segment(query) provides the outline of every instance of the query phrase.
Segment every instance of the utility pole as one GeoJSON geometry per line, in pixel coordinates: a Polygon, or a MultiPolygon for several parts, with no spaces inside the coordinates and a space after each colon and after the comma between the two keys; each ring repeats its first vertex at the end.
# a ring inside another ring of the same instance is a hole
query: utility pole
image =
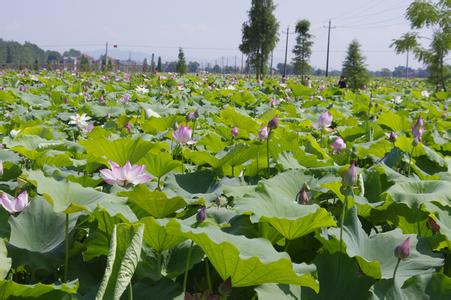
{"type": "Polygon", "coordinates": [[[286,45],[285,54],[284,67],[283,78],[286,78],[287,61],[288,42],[289,28],[289,27],[288,25],[286,33],[286,45]]]}
{"type": "Polygon", "coordinates": [[[270,76],[274,75],[273,74],[273,50],[271,53],[270,69],[270,76]]]}
{"type": "Polygon", "coordinates": [[[327,50],[326,67],[326,75],[324,76],[328,77],[329,63],[329,58],[330,42],[330,35],[331,29],[333,29],[336,27],[331,27],[331,19],[329,19],[328,28],[328,33],[327,50]]]}
{"type": "Polygon", "coordinates": [[[234,61],[234,72],[236,75],[237,71],[237,58],[235,54],[234,61]]]}
{"type": "Polygon", "coordinates": [[[107,68],[108,62],[108,41],[106,42],[105,57],[105,63],[104,70],[108,69],[107,68]]]}

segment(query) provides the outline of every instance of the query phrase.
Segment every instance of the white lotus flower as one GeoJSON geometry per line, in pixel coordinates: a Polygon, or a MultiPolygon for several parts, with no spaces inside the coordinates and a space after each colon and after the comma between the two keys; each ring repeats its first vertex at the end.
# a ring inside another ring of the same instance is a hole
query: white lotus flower
{"type": "Polygon", "coordinates": [[[399,104],[403,102],[403,101],[400,95],[396,96],[393,100],[393,101],[395,104],[399,104]]]}
{"type": "Polygon", "coordinates": [[[431,95],[430,94],[427,90],[423,90],[421,93],[422,97],[427,98],[431,95]]]}
{"type": "Polygon", "coordinates": [[[135,87],[137,88],[135,89],[138,94],[145,94],[149,92],[150,91],[146,88],[142,86],[137,86],[139,87],[135,87]]]}
{"type": "Polygon", "coordinates": [[[151,109],[152,108],[147,108],[146,110],[145,108],[145,113],[147,118],[155,117],[156,118],[161,118],[161,115],[160,115],[156,112],[151,109]]]}
{"type": "Polygon", "coordinates": [[[14,129],[10,131],[11,138],[12,136],[13,138],[17,136],[21,131],[20,129],[18,130],[14,130],[14,129]]]}
{"type": "Polygon", "coordinates": [[[88,121],[92,119],[84,113],[81,115],[77,114],[73,116],[70,116],[70,120],[69,124],[71,125],[75,125],[81,129],[87,128],[89,125],[88,121]]]}

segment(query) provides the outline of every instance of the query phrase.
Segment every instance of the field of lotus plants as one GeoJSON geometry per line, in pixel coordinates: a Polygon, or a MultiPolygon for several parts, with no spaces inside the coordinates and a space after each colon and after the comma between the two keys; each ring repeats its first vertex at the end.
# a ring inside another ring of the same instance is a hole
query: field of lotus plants
{"type": "Polygon", "coordinates": [[[182,76],[115,73],[24,72],[2,71],[0,75],[0,299],[388,299],[451,299],[451,122],[448,107],[451,98],[447,92],[436,92],[421,80],[375,79],[361,92],[337,88],[334,79],[315,78],[312,89],[305,87],[295,77],[283,83],[273,77],[260,82],[242,76],[194,75],[182,76]]]}

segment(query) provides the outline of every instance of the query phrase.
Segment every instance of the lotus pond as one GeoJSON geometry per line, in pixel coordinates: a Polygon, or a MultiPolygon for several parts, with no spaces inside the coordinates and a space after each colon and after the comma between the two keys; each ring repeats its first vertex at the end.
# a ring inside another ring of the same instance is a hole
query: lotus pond
{"type": "Polygon", "coordinates": [[[364,92],[337,89],[332,79],[314,79],[313,88],[306,88],[295,78],[282,83],[274,78],[259,82],[243,77],[203,75],[178,77],[174,75],[156,76],[139,74],[46,72],[35,73],[3,71],[0,75],[0,192],[0,299],[451,299],[451,159],[449,93],[434,91],[421,80],[374,79],[364,92]]]}

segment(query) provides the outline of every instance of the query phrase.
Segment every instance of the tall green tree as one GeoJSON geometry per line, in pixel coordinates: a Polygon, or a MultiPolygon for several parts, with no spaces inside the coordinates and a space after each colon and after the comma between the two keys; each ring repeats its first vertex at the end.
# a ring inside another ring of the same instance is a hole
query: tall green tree
{"type": "Polygon", "coordinates": [[[366,68],[365,63],[365,57],[361,54],[360,45],[357,40],[353,40],[348,47],[347,54],[344,63],[343,61],[342,76],[346,76],[348,87],[355,90],[362,88],[368,82],[370,77],[369,72],[366,68]]]}
{"type": "Polygon", "coordinates": [[[185,56],[182,48],[179,48],[179,51],[177,65],[176,67],[177,73],[181,74],[185,74],[187,70],[187,68],[185,56]]]}
{"type": "Polygon", "coordinates": [[[293,50],[294,57],[293,62],[296,70],[300,75],[304,76],[311,71],[311,67],[309,64],[309,60],[312,53],[311,49],[313,44],[312,38],[313,36],[309,33],[310,25],[310,21],[303,19],[305,20],[301,20],[296,24],[295,31],[297,35],[296,40],[296,44],[293,50]]]}
{"type": "Polygon", "coordinates": [[[86,55],[81,55],[80,60],[80,71],[84,72],[89,71],[90,64],[88,59],[86,55]]]}
{"type": "Polygon", "coordinates": [[[250,9],[248,13],[249,19],[247,22],[243,23],[242,32],[242,42],[239,47],[240,51],[247,56],[248,62],[255,70],[257,80],[262,79],[267,69],[267,63],[271,52],[275,47],[278,40],[278,34],[279,24],[273,13],[275,6],[272,0],[252,0],[250,9]]]}
{"type": "Polygon", "coordinates": [[[409,21],[412,30],[428,29],[432,30],[432,37],[428,48],[424,48],[417,40],[422,38],[417,30],[405,34],[395,41],[392,45],[397,53],[403,53],[412,51],[417,59],[426,65],[430,75],[428,80],[437,87],[435,89],[442,89],[446,91],[449,83],[450,66],[446,62],[446,58],[451,47],[450,13],[451,7],[451,1],[447,0],[442,0],[434,2],[423,0],[416,0],[407,7],[406,17],[409,21]]]}
{"type": "Polygon", "coordinates": [[[147,73],[149,69],[148,62],[147,63],[147,59],[146,57],[143,61],[142,67],[142,71],[143,73],[147,73]]]}
{"type": "Polygon", "coordinates": [[[162,63],[161,56],[158,57],[157,66],[157,72],[162,72],[162,63]]]}

